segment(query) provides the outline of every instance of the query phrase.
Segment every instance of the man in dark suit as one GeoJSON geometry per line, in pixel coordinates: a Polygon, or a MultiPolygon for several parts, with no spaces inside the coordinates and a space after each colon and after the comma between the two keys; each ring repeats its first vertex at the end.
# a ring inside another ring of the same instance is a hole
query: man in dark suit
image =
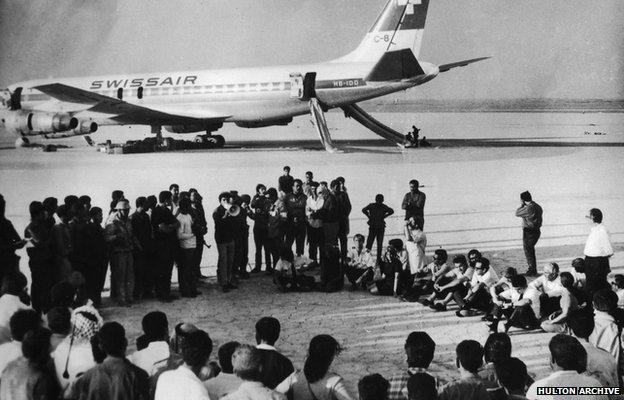
{"type": "Polygon", "coordinates": [[[281,327],[279,322],[276,318],[270,317],[263,317],[255,324],[257,348],[262,352],[262,383],[269,388],[273,389],[295,371],[292,363],[288,358],[277,351],[274,345],[279,337],[281,327]]]}

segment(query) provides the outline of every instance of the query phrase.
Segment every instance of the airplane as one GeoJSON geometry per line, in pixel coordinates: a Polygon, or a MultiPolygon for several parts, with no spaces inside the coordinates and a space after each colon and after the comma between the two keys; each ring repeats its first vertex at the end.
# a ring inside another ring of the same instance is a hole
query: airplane
{"type": "Polygon", "coordinates": [[[253,128],[288,124],[297,116],[310,114],[321,142],[328,152],[338,151],[331,139],[324,113],[330,109],[341,108],[346,116],[354,119],[378,135],[402,147],[406,144],[406,137],[378,121],[360,107],[357,103],[424,84],[443,72],[489,58],[481,57],[440,65],[436,65],[418,60],[430,0],[388,0],[375,22],[356,49],[340,58],[316,64],[211,70],[185,71],[55,79],[31,80],[10,85],[0,98],[6,109],[0,110],[1,126],[18,135],[16,145],[28,144],[28,136],[43,135],[46,139],[91,134],[100,126],[115,125],[149,125],[159,145],[163,143],[162,129],[174,133],[206,133],[195,137],[223,148],[225,141],[222,135],[212,135],[226,123],[233,123],[240,127],[253,128]]]}

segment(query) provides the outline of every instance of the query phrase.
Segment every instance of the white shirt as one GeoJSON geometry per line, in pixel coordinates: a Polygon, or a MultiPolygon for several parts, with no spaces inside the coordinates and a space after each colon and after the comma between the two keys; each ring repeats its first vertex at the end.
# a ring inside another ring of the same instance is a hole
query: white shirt
{"type": "Polygon", "coordinates": [[[169,346],[167,342],[163,341],[158,341],[156,342],[150,342],[146,348],[136,352],[129,356],[128,355],[128,360],[145,371],[152,377],[156,371],[155,364],[166,359],[170,356],[169,346]]]}
{"type": "Polygon", "coordinates": [[[550,297],[554,297],[561,296],[561,292],[563,291],[559,275],[558,277],[552,281],[548,280],[546,276],[541,275],[530,283],[529,287],[534,289],[540,292],[544,293],[550,297]]]}
{"type": "Polygon", "coordinates": [[[180,223],[177,231],[177,235],[180,245],[181,249],[192,249],[196,248],[196,238],[192,230],[192,219],[189,214],[185,214],[179,213],[176,218],[180,223]]]}
{"type": "Polygon", "coordinates": [[[22,356],[21,342],[17,341],[13,341],[0,345],[0,375],[9,363],[18,358],[22,356]]]}
{"type": "Polygon", "coordinates": [[[579,340],[587,352],[587,366],[584,374],[596,378],[604,387],[614,387],[618,385],[617,365],[615,359],[609,353],[602,349],[597,348],[584,339],[579,339],[579,340]]]}
{"type": "Polygon", "coordinates": [[[620,340],[618,333],[618,328],[612,316],[604,311],[594,310],[594,329],[588,339],[591,344],[608,352],[619,362],[620,351],[621,347],[620,340]]]}
{"type": "Polygon", "coordinates": [[[325,377],[316,382],[308,384],[307,380],[303,371],[296,371],[277,386],[275,390],[285,394],[292,393],[292,398],[299,400],[314,400],[315,397],[318,400],[353,400],[357,397],[352,396],[347,389],[342,378],[336,374],[328,372],[325,377]],[[314,397],[310,392],[311,388],[314,392],[314,397]]]}
{"type": "Polygon", "coordinates": [[[322,226],[322,220],[318,219],[314,219],[310,218],[310,214],[317,211],[321,209],[324,203],[324,199],[320,196],[317,196],[317,199],[315,199],[311,196],[308,196],[306,203],[306,215],[308,218],[308,224],[313,228],[318,228],[322,226]]]}
{"type": "Polygon", "coordinates": [[[216,377],[208,380],[204,382],[206,388],[211,399],[220,399],[225,396],[235,391],[240,387],[243,382],[244,381],[237,376],[232,374],[222,372],[216,377]]]}
{"type": "Polygon", "coordinates": [[[618,297],[618,307],[623,308],[624,308],[624,289],[618,289],[616,293],[618,297]]]}
{"type": "MultiPolygon", "coordinates": [[[[523,300],[526,299],[530,300],[530,306],[533,311],[536,318],[540,318],[540,296],[539,292],[532,288],[527,288],[524,293],[522,297],[523,300]]],[[[500,293],[499,296],[511,301],[513,306],[517,306],[520,300],[520,295],[516,289],[510,288],[500,293]]]]}
{"type": "Polygon", "coordinates": [[[368,250],[364,247],[360,252],[354,247],[349,250],[347,257],[351,260],[348,261],[349,266],[355,267],[359,269],[366,269],[375,266],[375,261],[368,250]]]}
{"type": "Polygon", "coordinates": [[[606,228],[603,224],[595,224],[591,229],[585,245],[584,254],[591,257],[606,257],[614,254],[610,241],[608,232],[606,228]]]}
{"type": "Polygon", "coordinates": [[[22,309],[28,309],[31,308],[21,302],[18,296],[13,295],[9,294],[5,294],[0,297],[0,344],[6,343],[11,341],[11,336],[9,324],[10,319],[15,312],[22,309]]]}
{"type": "Polygon", "coordinates": [[[157,382],[154,400],[170,400],[174,399],[189,400],[210,400],[207,389],[197,376],[188,368],[183,365],[174,370],[168,371],[161,374],[157,382]]]}
{"type": "Polygon", "coordinates": [[[471,287],[475,288],[479,283],[484,283],[487,289],[495,284],[499,279],[499,278],[495,270],[491,267],[489,267],[487,272],[481,276],[476,270],[472,277],[471,283],[471,287]]]}
{"type": "MultiPolygon", "coordinates": [[[[603,387],[595,378],[583,375],[575,371],[567,371],[561,371],[553,372],[549,377],[536,381],[531,385],[526,394],[527,399],[532,400],[566,400],[570,399],[570,395],[537,395],[537,388],[542,387],[603,387]]],[[[578,397],[589,400],[608,400],[608,396],[594,395],[587,395],[578,397]]]]}
{"type": "Polygon", "coordinates": [[[284,394],[270,389],[259,382],[244,381],[236,391],[224,397],[223,400],[286,400],[287,398],[284,394]]]}
{"type": "Polygon", "coordinates": [[[93,355],[90,343],[88,342],[73,343],[67,367],[69,378],[65,379],[63,376],[67,360],[71,337],[71,335],[64,339],[51,354],[54,363],[56,375],[62,389],[64,389],[65,397],[69,397],[72,392],[73,386],[78,374],[82,374],[96,365],[93,355]]]}

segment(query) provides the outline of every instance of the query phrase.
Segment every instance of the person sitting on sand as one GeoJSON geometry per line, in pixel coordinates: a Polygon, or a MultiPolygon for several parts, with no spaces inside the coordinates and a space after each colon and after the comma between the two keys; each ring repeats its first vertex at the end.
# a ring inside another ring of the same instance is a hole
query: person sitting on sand
{"type": "Polygon", "coordinates": [[[531,282],[529,286],[540,293],[541,313],[543,315],[549,315],[560,309],[560,304],[561,293],[563,290],[559,276],[559,267],[557,263],[552,262],[543,267],[543,274],[531,282]]]}
{"type": "MultiPolygon", "coordinates": [[[[389,381],[390,385],[388,389],[388,400],[408,400],[407,387],[409,378],[415,374],[420,373],[424,373],[435,378],[428,370],[429,367],[434,357],[435,349],[436,345],[432,338],[425,332],[419,331],[415,331],[410,333],[406,340],[404,347],[408,368],[400,373],[392,376],[389,381]]],[[[436,387],[439,382],[436,378],[436,387]]]]}
{"type": "Polygon", "coordinates": [[[541,325],[542,329],[547,332],[558,333],[564,333],[567,329],[567,319],[574,318],[574,314],[579,308],[578,300],[573,293],[574,278],[570,272],[562,272],[560,275],[560,280],[562,287],[560,305],[561,309],[549,315],[545,321],[541,325]]]}
{"type": "Polygon", "coordinates": [[[425,137],[424,135],[420,141],[419,147],[431,147],[431,144],[428,140],[427,142],[426,135],[425,137]]]}
{"type": "MultiPolygon", "coordinates": [[[[508,267],[505,271],[503,277],[500,278],[499,281],[490,288],[490,296],[494,299],[501,293],[507,290],[512,288],[511,281],[512,278],[517,275],[517,270],[512,267],[508,267]]],[[[482,318],[485,320],[488,314],[482,318]]]]}
{"type": "Polygon", "coordinates": [[[462,299],[460,296],[454,295],[455,300],[461,309],[456,312],[457,316],[461,317],[474,315],[474,309],[482,311],[488,311],[491,303],[491,296],[488,289],[498,281],[498,276],[490,264],[489,260],[483,256],[475,263],[475,273],[472,278],[467,294],[462,299]]]}
{"type": "MultiPolygon", "coordinates": [[[[418,270],[414,276],[414,282],[412,286],[403,297],[406,301],[418,301],[420,296],[432,293],[434,290],[434,284],[444,285],[453,279],[449,277],[445,275],[450,269],[446,263],[448,256],[446,251],[442,249],[438,249],[434,251],[433,262],[418,270]]],[[[431,303],[431,299],[424,299],[422,304],[427,305],[431,303]]]]}
{"type": "Polygon", "coordinates": [[[539,293],[533,288],[527,288],[526,278],[520,274],[511,279],[512,288],[502,292],[492,299],[493,304],[491,312],[492,323],[489,327],[491,332],[498,332],[498,323],[504,314],[509,320],[505,325],[505,333],[513,326],[529,330],[539,328],[540,305],[539,293]]]}
{"type": "Polygon", "coordinates": [[[366,288],[368,283],[373,280],[375,261],[369,250],[364,247],[364,236],[360,234],[356,234],[353,239],[355,246],[350,249],[347,255],[346,264],[346,275],[352,286],[351,285],[352,290],[357,290],[358,286],[366,288]]]}
{"type": "Polygon", "coordinates": [[[442,279],[438,282],[434,284],[434,293],[428,299],[430,308],[436,311],[446,311],[447,305],[453,298],[455,294],[462,297],[466,295],[470,282],[474,273],[474,268],[469,266],[464,255],[457,255],[453,260],[453,266],[443,275],[445,283],[441,283],[442,279]]]}
{"type": "Polygon", "coordinates": [[[449,383],[442,387],[439,397],[440,400],[486,399],[488,399],[489,395],[485,386],[481,378],[479,377],[478,372],[482,365],[484,352],[483,348],[477,341],[471,340],[464,340],[457,345],[456,350],[456,364],[460,374],[460,378],[449,383]]]}
{"type": "Polygon", "coordinates": [[[403,242],[399,239],[393,239],[389,241],[385,254],[382,258],[382,262],[374,283],[370,290],[371,294],[388,295],[393,295],[398,296],[399,284],[399,275],[404,271],[407,264],[407,254],[403,247],[403,242]]]}
{"type": "Polygon", "coordinates": [[[359,400],[388,400],[387,394],[389,383],[382,375],[377,373],[375,374],[367,375],[361,378],[358,383],[359,400]]]}

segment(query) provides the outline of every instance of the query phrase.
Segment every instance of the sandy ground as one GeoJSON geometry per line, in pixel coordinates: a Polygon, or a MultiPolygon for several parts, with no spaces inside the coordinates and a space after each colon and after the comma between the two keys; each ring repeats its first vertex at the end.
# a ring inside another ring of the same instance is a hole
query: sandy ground
{"type": "MultiPolygon", "coordinates": [[[[230,147],[219,151],[111,156],[92,151],[79,137],[63,142],[74,147],[47,154],[35,149],[0,150],[0,191],[8,201],[7,214],[21,232],[27,223],[27,203],[52,195],[61,198],[70,193],[92,195],[94,205],[107,207],[112,189],[123,189],[130,199],[167,189],[172,181],[184,188],[195,187],[204,195],[206,210],[214,209],[219,191],[236,188],[241,193],[252,193],[257,182],[275,186],[283,165],[290,165],[296,177],[311,169],[318,180],[329,180],[339,175],[346,178],[354,210],[351,219],[351,233],[366,232],[365,220],[359,210],[383,192],[387,203],[400,214],[388,221],[388,237],[397,236],[401,233],[400,202],[411,178],[419,178],[427,195],[426,224],[429,254],[442,246],[452,255],[475,247],[484,250],[498,270],[512,265],[524,271],[520,222],[514,215],[520,191],[528,189],[545,210],[544,225],[537,251],[539,263],[555,261],[566,267],[581,253],[589,225],[584,217],[591,206],[601,208],[617,249],[611,265],[615,271],[624,269],[624,214],[622,210],[624,166],[621,148],[624,144],[624,114],[399,114],[383,115],[385,121],[392,119],[395,128],[405,131],[415,120],[432,140],[435,148],[401,151],[368,135],[354,123],[333,112],[328,118],[335,139],[345,153],[331,155],[322,151],[305,117],[289,127],[254,131],[228,127],[224,132],[230,147]],[[582,133],[592,123],[591,129],[609,131],[609,136],[589,136],[582,133]]],[[[332,333],[347,349],[334,365],[354,388],[360,376],[377,371],[388,376],[404,367],[403,343],[409,331],[421,329],[429,332],[438,345],[434,369],[447,378],[455,377],[454,348],[461,339],[472,338],[484,342],[488,331],[478,318],[458,319],[452,312],[435,313],[418,305],[401,303],[392,298],[374,297],[361,292],[278,294],[267,277],[256,277],[243,283],[240,290],[223,295],[212,280],[203,287],[204,297],[164,305],[149,301],[129,309],[105,308],[105,318],[122,321],[132,344],[140,332],[140,318],[147,312],[158,308],[169,314],[171,322],[190,321],[207,330],[217,345],[233,339],[252,343],[254,322],[262,316],[273,315],[283,322],[283,334],[277,346],[301,368],[310,338],[319,333],[332,333]]],[[[522,358],[538,378],[548,373],[547,344],[550,334],[512,334],[514,353],[522,358]]],[[[143,133],[136,128],[103,129],[94,140],[142,137],[143,133]]],[[[208,250],[202,262],[205,274],[213,275],[217,251],[208,250]]],[[[24,259],[21,268],[28,272],[24,259]]],[[[212,239],[212,225],[207,238],[212,239]]]]}

